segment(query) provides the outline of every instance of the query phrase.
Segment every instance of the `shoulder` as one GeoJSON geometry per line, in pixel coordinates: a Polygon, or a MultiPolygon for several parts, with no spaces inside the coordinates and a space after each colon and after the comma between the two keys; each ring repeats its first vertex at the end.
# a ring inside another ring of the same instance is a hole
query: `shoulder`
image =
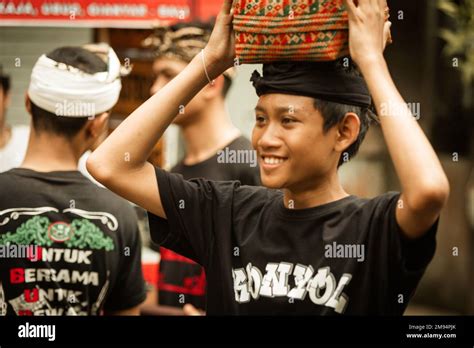
{"type": "Polygon", "coordinates": [[[3,182],[13,180],[14,176],[15,178],[15,173],[14,169],[10,169],[10,170],[3,172],[0,173],[0,182],[3,182]]]}
{"type": "Polygon", "coordinates": [[[235,187],[232,204],[234,209],[235,214],[240,215],[245,218],[250,215],[259,214],[263,209],[270,208],[275,200],[283,198],[283,193],[280,191],[259,186],[239,185],[235,187]]]}
{"type": "Polygon", "coordinates": [[[271,200],[277,197],[281,197],[283,194],[281,191],[267,188],[262,186],[253,186],[241,185],[237,181],[237,185],[234,187],[235,197],[238,201],[245,202],[257,199],[260,200],[271,200]]]}
{"type": "Polygon", "coordinates": [[[181,174],[175,173],[170,173],[156,167],[156,173],[159,186],[160,192],[165,198],[182,196],[187,193],[188,195],[194,192],[199,192],[200,197],[223,203],[230,203],[234,201],[240,202],[244,202],[258,197],[263,198],[271,195],[273,191],[262,187],[242,185],[238,180],[215,181],[203,178],[194,178],[186,181],[181,174]]]}
{"type": "Polygon", "coordinates": [[[391,221],[395,219],[395,213],[397,205],[399,201],[400,193],[398,192],[391,191],[372,198],[364,198],[356,197],[341,209],[341,216],[355,218],[359,221],[371,222],[380,221],[378,222],[387,221],[391,221]]]}
{"type": "Polygon", "coordinates": [[[20,192],[24,190],[27,190],[27,186],[20,184],[28,179],[20,175],[17,175],[15,167],[4,172],[0,172],[0,188],[2,193],[6,198],[8,192],[20,192]]]}
{"type": "Polygon", "coordinates": [[[396,205],[400,196],[400,192],[391,191],[386,193],[376,196],[372,198],[360,198],[355,201],[356,205],[363,209],[369,210],[380,211],[380,212],[391,208],[391,207],[396,205]]]}
{"type": "Polygon", "coordinates": [[[116,233],[122,237],[118,239],[125,243],[132,243],[136,240],[138,228],[138,216],[133,204],[105,188],[98,186],[85,177],[83,186],[83,190],[87,192],[87,196],[93,201],[89,204],[85,201],[84,203],[88,208],[97,212],[105,213],[112,217],[117,225],[116,233]]]}
{"type": "Polygon", "coordinates": [[[254,150],[250,141],[242,136],[233,141],[229,146],[230,151],[236,152],[236,156],[237,160],[235,165],[230,166],[229,170],[231,170],[235,179],[240,181],[244,185],[261,185],[260,177],[260,173],[258,165],[258,160],[256,151],[254,150]]]}
{"type": "Polygon", "coordinates": [[[180,174],[186,171],[185,170],[184,160],[182,159],[176,163],[169,171],[171,173],[176,173],[180,174]]]}

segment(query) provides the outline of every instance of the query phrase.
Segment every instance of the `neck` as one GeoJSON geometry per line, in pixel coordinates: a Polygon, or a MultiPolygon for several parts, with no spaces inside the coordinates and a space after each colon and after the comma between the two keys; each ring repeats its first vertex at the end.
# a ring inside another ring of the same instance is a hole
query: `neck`
{"type": "Polygon", "coordinates": [[[0,121],[0,149],[4,147],[9,142],[11,135],[11,129],[6,123],[4,118],[1,118],[0,121]]]}
{"type": "Polygon", "coordinates": [[[203,114],[196,117],[199,121],[192,124],[181,127],[182,132],[185,142],[185,147],[186,153],[184,163],[190,165],[201,162],[211,157],[235,139],[240,136],[240,132],[232,123],[225,107],[224,101],[218,100],[208,106],[203,114]]]}
{"type": "Polygon", "coordinates": [[[47,133],[42,133],[38,134],[32,127],[26,154],[21,167],[41,172],[60,171],[73,171],[78,169],[78,162],[84,151],[80,147],[75,144],[75,140],[69,140],[63,137],[47,133]]]}
{"type": "Polygon", "coordinates": [[[287,209],[304,209],[314,207],[332,202],[350,196],[341,186],[336,170],[332,175],[319,181],[315,180],[317,184],[312,186],[299,189],[284,189],[284,204],[287,209]]]}

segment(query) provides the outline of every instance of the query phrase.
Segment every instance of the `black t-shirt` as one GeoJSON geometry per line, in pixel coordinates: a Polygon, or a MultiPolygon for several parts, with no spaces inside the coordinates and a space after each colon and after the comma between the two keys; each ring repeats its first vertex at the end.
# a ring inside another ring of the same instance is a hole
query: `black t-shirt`
{"type": "Polygon", "coordinates": [[[234,180],[239,181],[243,185],[260,185],[260,180],[258,164],[256,153],[252,148],[250,141],[246,137],[240,136],[234,140],[217,154],[201,162],[191,165],[187,165],[182,161],[172,168],[171,172],[175,173],[182,174],[185,179],[202,178],[218,181],[223,181],[234,180]]]}
{"type": "Polygon", "coordinates": [[[0,264],[0,315],[100,315],[104,311],[109,312],[127,309],[140,304],[147,297],[141,267],[141,248],[136,215],[129,203],[107,190],[97,186],[79,172],[71,171],[41,173],[26,169],[19,168],[0,174],[0,251],[3,255],[0,264]],[[29,258],[25,258],[25,248],[29,249],[29,258]]]}
{"type": "MultiPolygon", "coordinates": [[[[259,185],[260,181],[256,155],[249,152],[253,150],[250,141],[242,136],[237,138],[229,144],[219,153],[206,160],[193,165],[187,165],[182,161],[172,168],[171,172],[181,174],[185,179],[202,178],[219,181],[226,180],[238,180],[244,185],[259,185]]],[[[177,307],[182,307],[185,303],[189,303],[200,309],[205,309],[205,298],[206,282],[204,269],[191,260],[164,248],[160,248],[161,257],[158,287],[160,304],[177,307]]]]}
{"type": "Polygon", "coordinates": [[[162,202],[170,229],[162,228],[164,220],[149,213],[151,235],[155,242],[197,261],[205,267],[208,282],[207,314],[311,314],[315,315],[354,314],[399,315],[403,313],[426,267],[434,255],[437,223],[419,240],[409,241],[403,238],[395,217],[399,193],[388,193],[372,199],[364,199],[352,196],[309,209],[295,210],[284,208],[282,192],[261,187],[240,186],[238,182],[216,182],[199,179],[186,181],[180,176],[157,169],[156,173],[162,202]]]}

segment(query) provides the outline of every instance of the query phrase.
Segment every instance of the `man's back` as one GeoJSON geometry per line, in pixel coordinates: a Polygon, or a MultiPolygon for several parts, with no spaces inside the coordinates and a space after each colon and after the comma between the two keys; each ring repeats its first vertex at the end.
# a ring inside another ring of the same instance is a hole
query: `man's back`
{"type": "Polygon", "coordinates": [[[99,315],[102,311],[113,312],[135,307],[145,299],[145,292],[140,263],[140,242],[135,213],[129,204],[114,194],[95,185],[77,171],[67,171],[43,173],[18,167],[0,175],[0,255],[3,259],[0,263],[0,315],[99,315]],[[24,256],[25,249],[29,250],[30,260],[24,256]]]}

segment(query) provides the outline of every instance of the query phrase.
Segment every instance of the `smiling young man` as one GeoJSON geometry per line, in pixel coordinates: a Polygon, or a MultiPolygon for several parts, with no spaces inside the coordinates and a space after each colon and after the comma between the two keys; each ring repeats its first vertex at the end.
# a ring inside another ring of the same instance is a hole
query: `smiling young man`
{"type": "Polygon", "coordinates": [[[174,117],[179,106],[185,104],[211,80],[232,65],[235,51],[232,27],[231,0],[226,0],[208,45],[177,77],[140,107],[93,153],[88,162],[88,170],[104,185],[148,210],[152,234],[156,242],[196,260],[205,267],[208,283],[207,314],[402,314],[434,252],[437,220],[449,193],[449,184],[433,149],[407,107],[400,113],[381,114],[384,105],[405,105],[390,76],[383,54],[389,24],[384,24],[384,0],[348,0],[344,2],[349,14],[350,54],[368,84],[368,90],[360,77],[340,68],[337,63],[305,64],[277,63],[264,66],[264,75],[253,74],[252,79],[260,97],[256,110],[256,123],[253,134],[253,144],[258,152],[263,188],[243,186],[236,182],[217,182],[201,179],[186,181],[178,175],[167,173],[147,163],[146,158],[174,117]],[[388,193],[368,200],[348,195],[341,186],[337,174],[337,168],[345,159],[344,153],[355,153],[368,124],[367,112],[371,95],[379,115],[381,128],[402,187],[402,193],[388,193]],[[167,219],[170,230],[160,229],[163,219],[167,219]],[[132,161],[122,161],[125,152],[130,152],[132,161]],[[328,245],[336,248],[335,252],[328,252],[328,245]]]}

